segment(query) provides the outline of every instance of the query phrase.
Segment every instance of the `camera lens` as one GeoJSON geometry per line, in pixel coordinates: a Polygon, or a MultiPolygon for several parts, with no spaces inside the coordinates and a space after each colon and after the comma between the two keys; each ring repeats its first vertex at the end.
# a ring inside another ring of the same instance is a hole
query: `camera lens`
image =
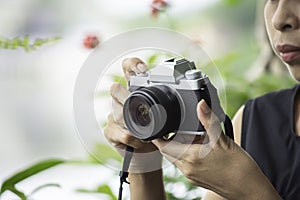
{"type": "Polygon", "coordinates": [[[176,91],[169,87],[161,85],[154,86],[141,88],[134,91],[128,98],[125,102],[123,111],[124,119],[125,123],[127,127],[135,137],[145,140],[151,140],[165,135],[178,129],[180,123],[181,113],[180,104],[178,99],[176,95],[176,91]]]}
{"type": "Polygon", "coordinates": [[[137,107],[136,112],[137,120],[141,126],[148,126],[146,125],[150,124],[151,120],[150,111],[150,107],[148,105],[144,104],[141,104],[137,107]]]}
{"type": "Polygon", "coordinates": [[[133,94],[128,101],[128,112],[130,120],[136,125],[134,126],[146,127],[150,127],[153,116],[152,117],[153,114],[151,110],[151,102],[144,98],[143,98],[139,95],[137,95],[133,94]]]}

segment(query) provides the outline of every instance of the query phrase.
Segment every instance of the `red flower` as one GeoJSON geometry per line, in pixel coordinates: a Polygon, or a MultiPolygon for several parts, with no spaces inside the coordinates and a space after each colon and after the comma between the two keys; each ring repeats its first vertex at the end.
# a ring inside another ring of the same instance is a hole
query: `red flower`
{"type": "Polygon", "coordinates": [[[164,12],[169,6],[169,3],[165,0],[153,0],[151,6],[151,14],[153,17],[157,17],[160,12],[164,12]]]}
{"type": "Polygon", "coordinates": [[[83,42],[84,46],[89,49],[92,49],[96,47],[100,44],[100,42],[97,36],[93,35],[87,35],[83,42]]]}

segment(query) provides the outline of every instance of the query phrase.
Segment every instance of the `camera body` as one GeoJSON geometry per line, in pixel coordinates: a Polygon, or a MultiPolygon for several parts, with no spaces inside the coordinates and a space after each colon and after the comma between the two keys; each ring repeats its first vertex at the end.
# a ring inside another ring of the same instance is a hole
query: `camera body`
{"type": "Polygon", "coordinates": [[[225,114],[220,104],[216,89],[209,80],[208,76],[197,69],[193,61],[190,61],[184,58],[175,60],[177,59],[172,58],[163,62],[145,73],[130,76],[129,89],[131,93],[127,100],[125,101],[123,110],[124,120],[127,127],[135,137],[145,140],[150,140],[162,137],[170,133],[185,134],[202,135],[205,133],[205,129],[198,119],[196,106],[200,100],[204,99],[221,121],[225,121],[225,114]]]}

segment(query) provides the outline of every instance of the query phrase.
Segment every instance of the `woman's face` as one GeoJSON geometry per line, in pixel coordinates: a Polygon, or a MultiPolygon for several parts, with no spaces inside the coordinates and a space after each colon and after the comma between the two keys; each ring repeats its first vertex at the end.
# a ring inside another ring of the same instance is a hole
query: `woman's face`
{"type": "Polygon", "coordinates": [[[300,0],[267,0],[264,13],[267,31],[270,40],[274,51],[287,66],[289,70],[295,79],[300,82],[300,0]]]}

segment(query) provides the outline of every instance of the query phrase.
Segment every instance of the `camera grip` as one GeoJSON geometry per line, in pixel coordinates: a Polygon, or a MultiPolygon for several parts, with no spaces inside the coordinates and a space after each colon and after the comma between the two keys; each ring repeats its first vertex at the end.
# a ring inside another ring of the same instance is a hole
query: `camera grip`
{"type": "Polygon", "coordinates": [[[220,101],[218,96],[217,89],[212,85],[210,81],[207,81],[205,90],[207,94],[205,96],[204,94],[204,99],[207,103],[214,113],[218,118],[224,124],[225,134],[233,140],[234,140],[233,128],[232,123],[228,115],[226,115],[223,109],[222,109],[220,101]]]}
{"type": "Polygon", "coordinates": [[[222,109],[220,101],[218,96],[217,89],[213,86],[209,80],[208,80],[205,85],[206,88],[204,89],[205,93],[203,96],[203,98],[211,109],[221,122],[225,122],[226,116],[226,115],[223,109],[222,109]]]}

